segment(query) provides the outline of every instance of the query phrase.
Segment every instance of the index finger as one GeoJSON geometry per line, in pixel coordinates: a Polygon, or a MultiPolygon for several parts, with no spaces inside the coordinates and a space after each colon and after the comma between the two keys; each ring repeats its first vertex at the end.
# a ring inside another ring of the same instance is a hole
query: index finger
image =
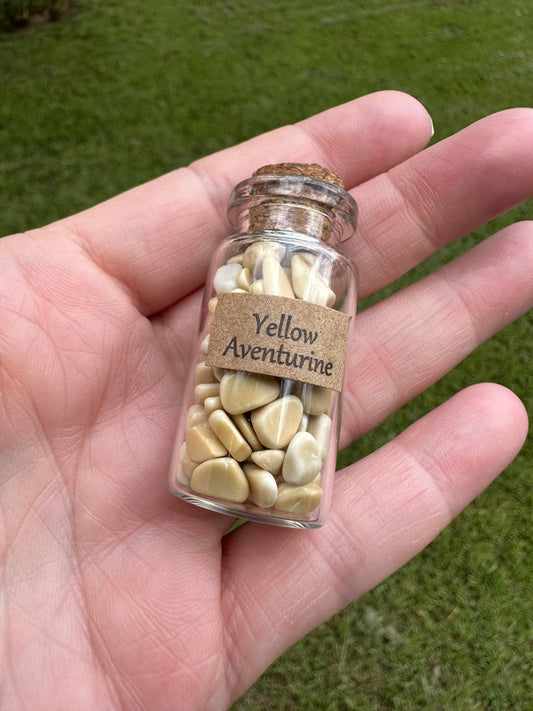
{"type": "Polygon", "coordinates": [[[187,168],[175,171],[120,195],[95,207],[62,221],[63,225],[103,269],[125,284],[139,308],[147,314],[162,310],[201,285],[213,250],[220,240],[229,233],[225,210],[231,188],[262,164],[285,161],[322,163],[340,173],[348,187],[362,182],[392,167],[423,148],[431,134],[431,121],[425,109],[413,98],[399,92],[388,91],[369,95],[329,110],[294,125],[283,127],[198,161],[187,168]]]}

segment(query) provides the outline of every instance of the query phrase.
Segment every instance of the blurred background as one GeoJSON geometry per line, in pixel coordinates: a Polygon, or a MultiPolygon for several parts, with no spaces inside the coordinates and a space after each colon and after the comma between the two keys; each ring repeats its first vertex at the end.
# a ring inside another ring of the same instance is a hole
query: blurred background
{"type": "MultiPolygon", "coordinates": [[[[404,2],[381,0],[310,2],[302,0],[225,1],[135,0],[0,0],[0,235],[29,229],[72,213],[214,151],[366,93],[384,89],[400,89],[417,97],[433,116],[436,142],[487,114],[514,106],[532,105],[533,51],[533,6],[525,0],[415,0],[404,2]]],[[[433,710],[530,711],[533,699],[532,542],[530,477],[533,448],[530,440],[510,468],[419,556],[391,578],[289,649],[233,707],[233,711],[429,709],[433,710]]],[[[452,372],[338,457],[340,468],[376,449],[419,417],[470,383],[492,379],[513,389],[533,414],[532,367],[533,318],[530,312],[486,343],[452,372]]],[[[531,201],[441,251],[386,290],[365,301],[361,308],[431,271],[506,224],[533,216],[531,201]]]]}

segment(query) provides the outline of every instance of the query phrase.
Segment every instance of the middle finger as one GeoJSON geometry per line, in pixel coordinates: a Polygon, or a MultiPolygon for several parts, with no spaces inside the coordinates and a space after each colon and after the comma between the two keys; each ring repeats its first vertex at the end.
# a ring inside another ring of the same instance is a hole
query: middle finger
{"type": "Polygon", "coordinates": [[[367,309],[355,318],[354,331],[346,361],[346,392],[343,403],[343,432],[341,446],[371,430],[398,408],[438,380],[474,350],[481,343],[528,310],[533,304],[533,222],[522,222],[508,227],[421,280],[367,309]]]}
{"type": "Polygon", "coordinates": [[[352,191],[360,209],[360,220],[356,235],[348,245],[348,250],[358,265],[360,273],[360,296],[364,297],[387,285],[445,245],[533,196],[533,163],[530,159],[533,148],[533,111],[529,109],[512,109],[489,116],[405,161],[401,164],[359,186],[352,191]]]}

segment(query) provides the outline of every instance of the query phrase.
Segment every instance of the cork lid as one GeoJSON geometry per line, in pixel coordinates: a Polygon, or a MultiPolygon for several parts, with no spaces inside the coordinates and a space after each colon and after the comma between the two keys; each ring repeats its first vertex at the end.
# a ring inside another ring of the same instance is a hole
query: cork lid
{"type": "Polygon", "coordinates": [[[253,177],[264,175],[297,175],[311,177],[323,180],[344,189],[345,187],[342,178],[332,171],[316,163],[307,164],[286,162],[287,163],[264,165],[253,172],[253,177]]]}
{"type": "MultiPolygon", "coordinates": [[[[323,205],[319,207],[314,192],[304,187],[304,194],[300,193],[301,189],[293,185],[290,189],[282,188],[283,195],[275,196],[271,199],[250,209],[250,230],[292,228],[310,234],[316,234],[323,242],[329,239],[334,220],[333,213],[323,205]]],[[[289,162],[265,165],[254,171],[251,178],[264,178],[297,177],[317,179],[329,184],[335,190],[345,191],[342,179],[334,172],[316,163],[309,164],[289,162]]]]}

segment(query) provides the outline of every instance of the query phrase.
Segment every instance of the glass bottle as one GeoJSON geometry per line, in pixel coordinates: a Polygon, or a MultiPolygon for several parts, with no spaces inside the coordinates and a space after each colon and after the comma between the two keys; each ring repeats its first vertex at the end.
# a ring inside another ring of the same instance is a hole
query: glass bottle
{"type": "Polygon", "coordinates": [[[351,316],[355,313],[357,272],[354,264],[337,246],[351,237],[356,229],[357,206],[337,175],[318,165],[284,163],[261,168],[233,189],[227,215],[237,233],[221,243],[212,260],[206,282],[195,360],[186,387],[169,477],[170,491],[185,501],[241,519],[300,528],[320,528],[329,508],[336,462],[345,356],[351,316]]]}

